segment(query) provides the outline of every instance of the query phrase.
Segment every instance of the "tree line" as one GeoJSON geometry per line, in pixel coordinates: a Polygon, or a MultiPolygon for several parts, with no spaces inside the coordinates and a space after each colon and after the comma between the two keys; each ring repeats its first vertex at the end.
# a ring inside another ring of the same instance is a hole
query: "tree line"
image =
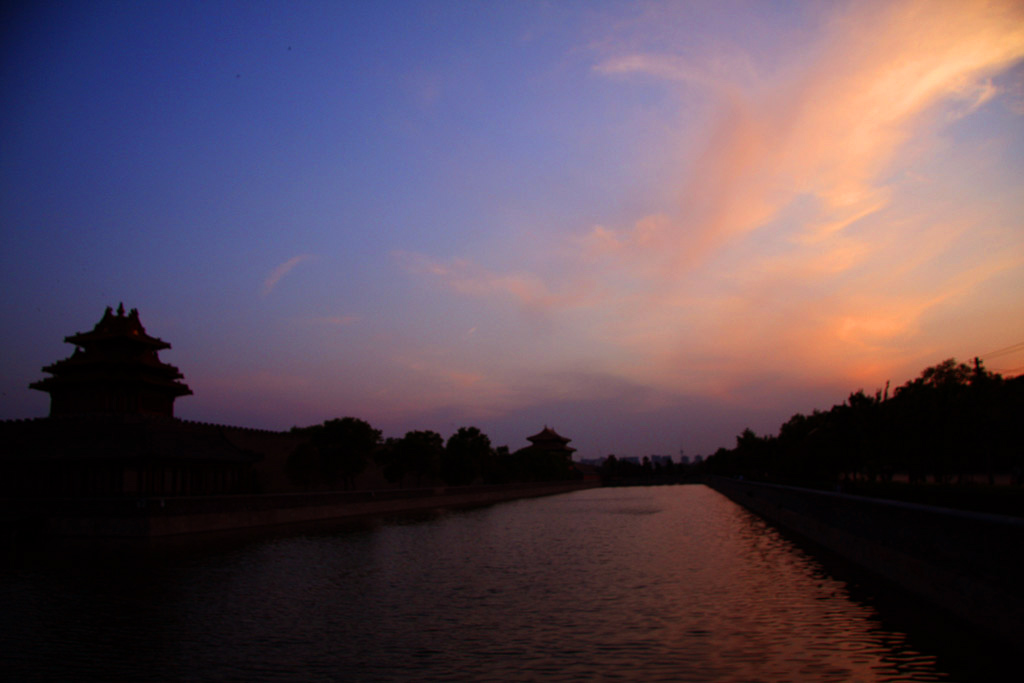
{"type": "Polygon", "coordinates": [[[355,488],[356,478],[372,464],[377,466],[387,481],[398,486],[430,486],[440,483],[450,486],[562,480],[578,477],[565,453],[547,451],[529,446],[510,454],[507,446],[492,447],[490,438],[476,427],[461,427],[445,441],[439,433],[430,430],[410,431],[400,438],[382,438],[382,432],[360,418],[345,417],[306,427],[293,427],[291,433],[307,438],[290,455],[287,462],[288,475],[293,484],[301,488],[355,488]]]}
{"type": "Polygon", "coordinates": [[[797,484],[832,485],[847,481],[890,481],[898,474],[912,483],[930,480],[942,483],[982,480],[991,483],[1007,475],[1014,484],[1024,484],[1024,376],[1008,379],[985,369],[978,357],[969,365],[951,358],[927,369],[888,396],[888,387],[869,396],[861,389],[827,411],[814,410],[810,415],[794,414],[775,435],[759,436],[748,428],[738,435],[734,449],[721,448],[698,467],[701,471],[712,474],[797,484]]]}
{"type": "Polygon", "coordinates": [[[621,459],[611,453],[602,462],[599,469],[603,484],[611,486],[622,486],[683,483],[691,474],[691,470],[687,466],[670,461],[653,460],[648,456],[644,456],[637,462],[627,459],[621,459]]]}

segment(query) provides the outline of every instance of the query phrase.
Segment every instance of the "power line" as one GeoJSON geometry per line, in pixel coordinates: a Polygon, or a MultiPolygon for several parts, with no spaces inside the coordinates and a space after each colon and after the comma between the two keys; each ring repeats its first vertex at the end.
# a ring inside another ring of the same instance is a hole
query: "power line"
{"type": "Polygon", "coordinates": [[[1006,347],[1002,348],[986,354],[982,354],[981,357],[987,360],[991,358],[1009,354],[1017,351],[1024,350],[1024,342],[1019,342],[1019,343],[1006,347]]]}

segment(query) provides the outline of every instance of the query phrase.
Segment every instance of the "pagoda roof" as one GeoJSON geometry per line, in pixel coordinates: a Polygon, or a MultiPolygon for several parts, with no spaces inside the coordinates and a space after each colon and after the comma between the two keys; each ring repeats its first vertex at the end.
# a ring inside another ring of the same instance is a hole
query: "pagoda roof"
{"type": "Polygon", "coordinates": [[[91,331],[84,333],[78,333],[65,337],[66,342],[82,346],[87,346],[93,343],[117,339],[125,339],[150,347],[155,350],[168,349],[172,346],[163,340],[147,334],[139,319],[138,310],[133,308],[126,316],[122,302],[115,313],[110,306],[106,307],[104,315],[91,331]]]}
{"type": "MultiPolygon", "coordinates": [[[[98,356],[76,350],[69,358],[57,361],[42,368],[44,372],[56,374],[74,371],[87,374],[100,374],[109,378],[115,377],[124,367],[123,359],[98,356]]],[[[176,366],[161,361],[155,353],[131,357],[132,373],[141,373],[149,377],[174,380],[184,378],[176,366]]]]}
{"type": "Polygon", "coordinates": [[[173,402],[175,398],[192,394],[191,389],[179,380],[184,378],[178,368],[159,359],[158,351],[170,348],[170,344],[147,334],[140,321],[137,308],[126,314],[122,303],[115,313],[109,306],[92,331],[68,336],[64,340],[76,346],[71,356],[43,367],[43,371],[54,375],[32,383],[28,387],[51,394],[51,416],[67,414],[71,411],[93,413],[112,409],[111,405],[123,406],[113,410],[133,413],[141,409],[136,404],[141,392],[146,392],[146,400],[167,404],[157,410],[160,414],[173,415],[173,402]]]}
{"type": "Polygon", "coordinates": [[[532,443],[557,441],[563,444],[570,443],[571,439],[564,437],[545,425],[542,431],[526,439],[532,443]]]}

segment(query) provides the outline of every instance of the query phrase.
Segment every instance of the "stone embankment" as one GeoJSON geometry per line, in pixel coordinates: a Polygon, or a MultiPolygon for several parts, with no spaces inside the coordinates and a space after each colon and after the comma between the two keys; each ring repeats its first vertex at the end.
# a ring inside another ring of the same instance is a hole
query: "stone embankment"
{"type": "Polygon", "coordinates": [[[705,483],[735,502],[770,521],[816,543],[1008,643],[1024,647],[1024,519],[969,512],[792,487],[739,481],[714,477],[705,483]]]}
{"type": "Polygon", "coordinates": [[[596,486],[596,482],[574,481],[442,488],[319,493],[147,498],[63,499],[5,502],[16,503],[16,509],[6,510],[6,526],[12,526],[18,535],[56,537],[141,539],[332,521],[430,510],[482,506],[510,500],[556,494],[596,486]]]}

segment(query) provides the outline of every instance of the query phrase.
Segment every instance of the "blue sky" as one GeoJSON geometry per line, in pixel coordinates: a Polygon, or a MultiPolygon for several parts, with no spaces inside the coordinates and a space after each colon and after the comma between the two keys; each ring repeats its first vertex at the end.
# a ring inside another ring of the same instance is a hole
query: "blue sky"
{"type": "MultiPolygon", "coordinates": [[[[514,449],[546,423],[573,439],[582,456],[712,452],[748,426],[771,433],[794,412],[828,407],[854,390],[900,384],[943,358],[983,355],[1024,341],[1024,172],[1024,19],[1019,3],[779,3],[419,2],[287,3],[43,3],[7,10],[0,59],[0,268],[2,419],[45,415],[48,397],[26,388],[43,366],[70,353],[63,336],[92,327],[107,305],[137,307],[149,332],[173,344],[162,358],[180,367],[196,395],[177,401],[179,417],[282,429],[347,414],[362,417],[392,436],[420,428],[448,433],[471,423],[514,449]]],[[[1016,375],[1024,366],[1024,352],[997,355],[988,366],[1016,375]]]]}

